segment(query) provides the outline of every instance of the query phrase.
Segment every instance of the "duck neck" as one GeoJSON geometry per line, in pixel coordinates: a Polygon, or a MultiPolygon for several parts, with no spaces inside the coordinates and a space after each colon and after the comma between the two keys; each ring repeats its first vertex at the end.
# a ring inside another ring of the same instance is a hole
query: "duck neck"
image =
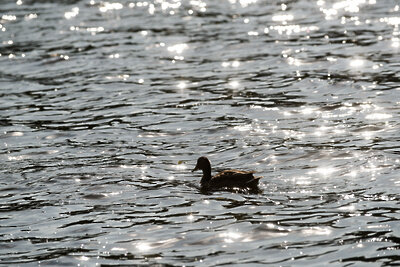
{"type": "Polygon", "coordinates": [[[209,167],[207,167],[202,170],[203,171],[203,175],[201,180],[200,182],[202,186],[203,184],[203,186],[208,184],[212,177],[211,174],[211,166],[209,167]]]}

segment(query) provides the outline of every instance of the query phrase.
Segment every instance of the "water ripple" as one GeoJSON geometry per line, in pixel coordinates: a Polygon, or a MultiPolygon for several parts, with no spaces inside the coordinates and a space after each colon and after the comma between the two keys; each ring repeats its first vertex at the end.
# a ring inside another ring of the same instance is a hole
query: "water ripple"
{"type": "Polygon", "coordinates": [[[269,3],[254,0],[200,1],[39,1],[19,0],[0,4],[0,85],[0,228],[0,262],[4,264],[91,265],[191,265],[211,266],[227,264],[258,265],[343,265],[399,265],[398,192],[400,101],[398,95],[399,4],[395,1],[273,1],[269,3]],[[230,168],[253,170],[263,177],[258,192],[236,191],[203,192],[199,186],[200,175],[189,172],[200,155],[208,155],[215,171],[230,168]]]}

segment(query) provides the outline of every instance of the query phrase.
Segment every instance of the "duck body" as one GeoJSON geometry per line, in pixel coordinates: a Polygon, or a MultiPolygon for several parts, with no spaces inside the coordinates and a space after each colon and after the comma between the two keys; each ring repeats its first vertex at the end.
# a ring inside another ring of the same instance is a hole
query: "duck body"
{"type": "Polygon", "coordinates": [[[195,168],[191,171],[201,170],[203,171],[203,175],[200,182],[202,189],[213,190],[225,188],[253,189],[258,189],[258,185],[260,177],[254,177],[253,172],[252,171],[226,170],[219,173],[214,176],[211,175],[211,165],[209,160],[205,157],[200,157],[197,161],[195,168]]]}

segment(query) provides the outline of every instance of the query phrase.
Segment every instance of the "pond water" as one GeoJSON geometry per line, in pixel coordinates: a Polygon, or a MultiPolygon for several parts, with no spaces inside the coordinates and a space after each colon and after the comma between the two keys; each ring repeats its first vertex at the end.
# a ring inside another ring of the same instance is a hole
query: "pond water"
{"type": "Polygon", "coordinates": [[[155,264],[175,266],[257,265],[286,266],[400,266],[400,53],[400,3],[396,0],[320,0],[316,1],[208,0],[101,1],[95,0],[13,0],[0,3],[0,264],[85,266],[135,264],[155,264]],[[201,173],[190,172],[201,155],[210,158],[214,172],[229,168],[255,171],[262,178],[259,193],[227,191],[202,192],[199,187],[201,173]]]}

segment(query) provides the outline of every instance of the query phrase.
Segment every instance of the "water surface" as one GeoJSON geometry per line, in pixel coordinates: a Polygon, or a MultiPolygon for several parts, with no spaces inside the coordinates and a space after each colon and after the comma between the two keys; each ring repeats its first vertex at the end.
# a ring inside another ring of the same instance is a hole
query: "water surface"
{"type": "Polygon", "coordinates": [[[220,1],[91,1],[83,0],[45,1],[13,0],[0,3],[0,264],[82,265],[161,264],[176,266],[256,265],[287,266],[299,265],[316,266],[400,266],[399,181],[400,151],[400,56],[400,8],[397,0],[303,1],[224,0],[220,1]],[[199,190],[200,173],[190,173],[200,155],[208,156],[216,170],[227,168],[254,170],[263,177],[259,194],[225,191],[205,193],[199,190]]]}

